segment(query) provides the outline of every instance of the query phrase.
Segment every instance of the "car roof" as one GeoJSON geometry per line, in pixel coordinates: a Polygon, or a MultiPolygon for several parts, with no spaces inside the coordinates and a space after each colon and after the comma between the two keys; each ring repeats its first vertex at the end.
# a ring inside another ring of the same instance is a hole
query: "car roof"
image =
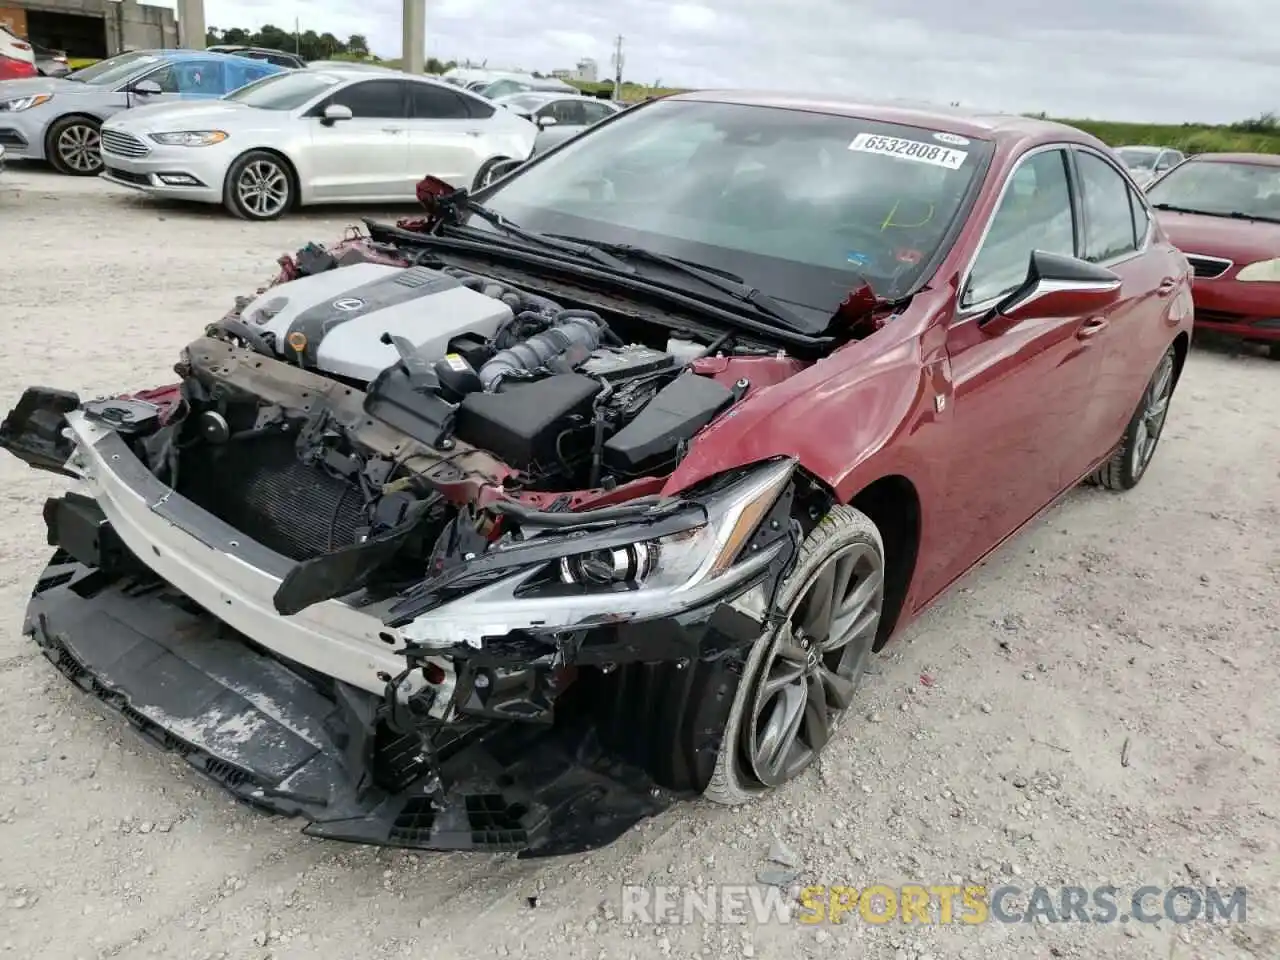
{"type": "Polygon", "coordinates": [[[315,60],[306,63],[306,68],[328,72],[365,73],[376,72],[397,74],[407,76],[414,76],[396,68],[374,63],[364,63],[356,61],[343,61],[315,60]]]}
{"type": "Polygon", "coordinates": [[[880,100],[824,94],[806,94],[767,91],[701,90],[667,96],[659,99],[714,102],[818,113],[925,127],[944,132],[1008,144],[1033,139],[1054,139],[1098,146],[1106,146],[1094,136],[1067,124],[1039,118],[905,100],[880,100]]]}
{"type": "Polygon", "coordinates": [[[145,49],[126,52],[149,56],[164,60],[182,60],[200,58],[211,58],[239,63],[245,58],[213,50],[197,50],[181,48],[173,48],[171,49],[145,49]]]}
{"type": "Polygon", "coordinates": [[[592,97],[577,91],[566,91],[562,92],[554,90],[536,89],[511,94],[498,98],[498,102],[521,100],[538,100],[547,102],[566,99],[577,99],[594,101],[599,98],[592,97]]]}
{"type": "Polygon", "coordinates": [[[1118,150],[1124,150],[1157,153],[1167,150],[1170,150],[1174,148],[1148,145],[1124,145],[1115,148],[1118,150]]]}
{"type": "Polygon", "coordinates": [[[1280,155],[1261,153],[1243,153],[1239,152],[1233,153],[1225,152],[1221,153],[1202,153],[1189,158],[1193,160],[1226,163],[1244,163],[1280,167],[1280,155]]]}

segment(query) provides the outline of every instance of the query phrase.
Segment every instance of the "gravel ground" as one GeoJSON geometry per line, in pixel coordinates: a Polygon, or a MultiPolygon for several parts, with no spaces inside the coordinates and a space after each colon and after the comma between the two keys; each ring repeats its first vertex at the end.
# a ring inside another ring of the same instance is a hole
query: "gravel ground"
{"type": "MultiPolygon", "coordinates": [[[[1279,956],[1280,724],[1275,624],[1280,623],[1280,434],[1271,418],[1280,404],[1280,363],[1198,347],[1189,361],[1158,457],[1143,485],[1127,497],[1082,489],[984,566],[890,650],[845,732],[817,769],[769,800],[737,811],[690,803],[589,856],[532,864],[494,856],[420,856],[306,840],[294,824],[249,812],[74,691],[18,632],[26,593],[46,554],[39,506],[60,482],[0,459],[0,623],[0,947],[15,957],[375,958],[408,956],[659,957],[1077,958],[1274,958],[1279,956]],[[621,884],[755,884],[763,870],[767,881],[865,886],[872,883],[1116,884],[1126,895],[1140,885],[1248,886],[1245,923],[903,925],[708,923],[658,926],[623,922],[621,884]]],[[[272,274],[274,257],[311,239],[336,240],[354,212],[332,210],[266,225],[243,225],[216,212],[146,202],[109,186],[12,166],[0,178],[0,250],[10,348],[0,357],[1,410],[30,382],[53,383],[93,394],[166,381],[178,349],[233,300],[272,274]]]]}

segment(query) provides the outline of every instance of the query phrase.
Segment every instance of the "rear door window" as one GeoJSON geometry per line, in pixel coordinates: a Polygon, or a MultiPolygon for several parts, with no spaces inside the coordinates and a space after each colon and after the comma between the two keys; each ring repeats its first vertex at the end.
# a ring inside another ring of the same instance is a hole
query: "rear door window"
{"type": "Polygon", "coordinates": [[[466,119],[471,115],[462,95],[449,89],[424,82],[415,82],[410,84],[413,115],[416,119],[445,120],[466,119]]]}
{"type": "Polygon", "coordinates": [[[1085,224],[1083,257],[1092,262],[1104,262],[1133,252],[1137,249],[1139,237],[1135,231],[1135,220],[1130,201],[1130,190],[1126,179],[1109,163],[1091,152],[1076,150],[1076,160],[1079,173],[1085,224]]]}

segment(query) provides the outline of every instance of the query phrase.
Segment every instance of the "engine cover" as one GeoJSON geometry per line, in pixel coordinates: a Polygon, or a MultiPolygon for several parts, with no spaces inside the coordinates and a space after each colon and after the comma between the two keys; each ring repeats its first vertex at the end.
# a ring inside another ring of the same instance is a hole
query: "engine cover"
{"type": "Polygon", "coordinates": [[[302,338],[302,364],[321,372],[367,382],[400,359],[395,347],[380,341],[384,333],[405,338],[429,361],[443,356],[451,339],[467,332],[490,338],[514,313],[504,302],[468,288],[449,275],[421,266],[405,268],[375,263],[355,263],[281,284],[268,290],[243,308],[241,319],[252,328],[271,334],[281,355],[293,360],[297,355],[289,344],[302,338]]]}

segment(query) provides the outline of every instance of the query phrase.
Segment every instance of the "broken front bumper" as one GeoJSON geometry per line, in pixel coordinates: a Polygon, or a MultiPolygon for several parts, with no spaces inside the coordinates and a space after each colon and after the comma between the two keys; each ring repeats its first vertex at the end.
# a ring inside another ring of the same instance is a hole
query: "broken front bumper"
{"type": "MultiPolygon", "coordinates": [[[[682,795],[699,792],[716,757],[743,656],[762,626],[733,598],[644,623],[611,624],[583,649],[579,666],[600,666],[595,685],[579,683],[557,702],[557,712],[531,724],[497,709],[493,698],[476,710],[477,673],[515,680],[514,704],[526,703],[520,675],[530,649],[516,636],[467,651],[464,659],[420,657],[446,674],[425,718],[425,730],[455,701],[472,721],[427,746],[421,732],[388,722],[389,678],[404,674],[406,662],[377,612],[327,600],[286,618],[274,611],[271,600],[292,562],[256,543],[159,482],[116,433],[73,409],[61,414],[51,405],[40,422],[52,437],[64,422],[74,449],[65,468],[79,477],[81,491],[48,501],[45,514],[50,544],[59,551],[36,585],[27,613],[25,630],[65,675],[127,718],[140,731],[256,807],[308,819],[307,834],[333,839],[437,850],[484,849],[542,856],[603,846],[682,795]],[[647,732],[682,724],[695,730],[693,755],[654,760],[647,732]]],[[[23,459],[54,468],[64,448],[27,443],[23,459]]]]}
{"type": "Polygon", "coordinates": [[[328,696],[301,671],[256,651],[246,639],[162,584],[126,578],[113,582],[61,552],[42,574],[27,611],[25,630],[66,677],[122,715],[153,743],[176,753],[244,801],[268,811],[308,819],[306,834],[329,839],[421,849],[513,851],[529,857],[569,853],[608,844],[640,820],[665,810],[674,796],[656,788],[645,774],[600,751],[590,731],[575,732],[508,723],[496,726],[444,760],[435,774],[423,768],[415,739],[391,735],[372,721],[376,700],[344,684],[333,685],[328,696]],[[442,794],[436,788],[438,780],[450,785],[442,794]]]}

